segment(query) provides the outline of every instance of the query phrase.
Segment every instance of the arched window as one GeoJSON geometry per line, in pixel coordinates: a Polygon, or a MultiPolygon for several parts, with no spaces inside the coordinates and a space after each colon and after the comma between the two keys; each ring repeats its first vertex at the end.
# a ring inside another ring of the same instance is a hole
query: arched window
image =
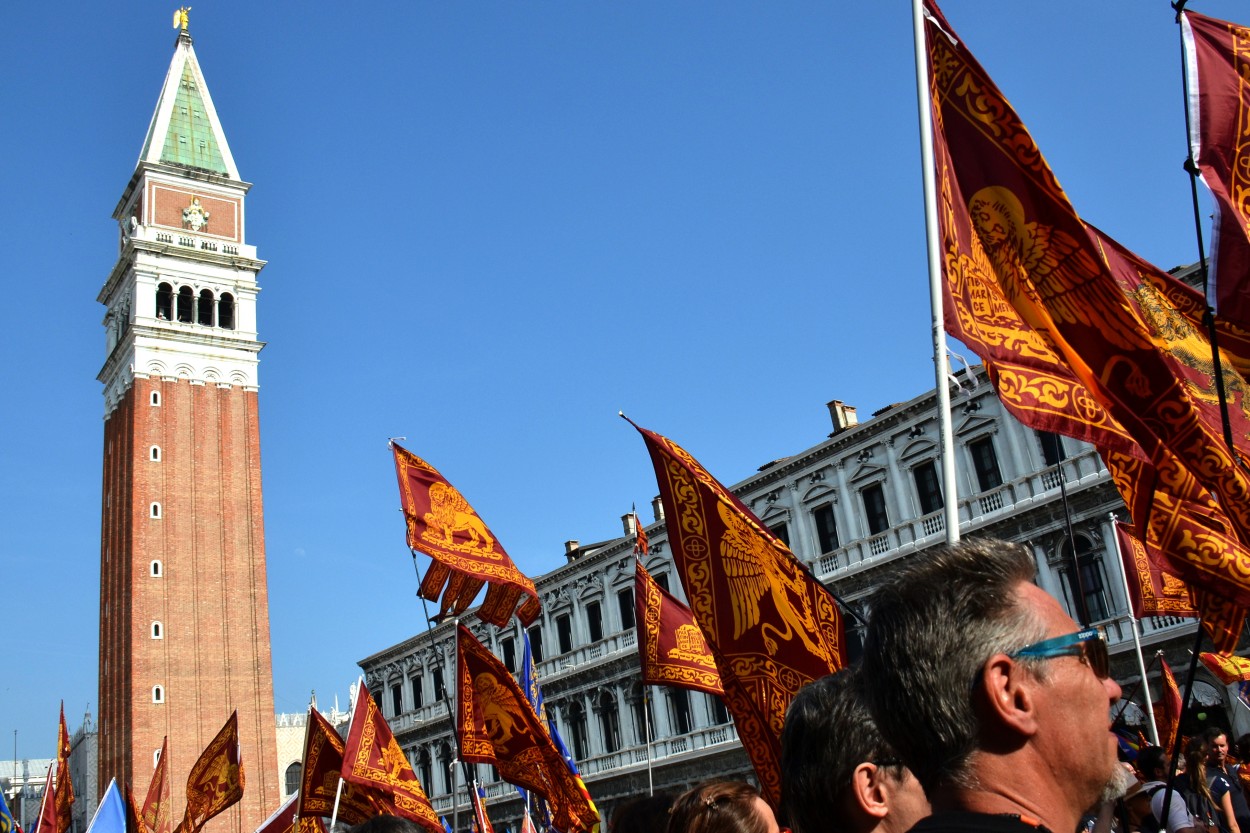
{"type": "Polygon", "coordinates": [[[433,787],[431,762],[429,753],[427,749],[423,747],[419,750],[417,757],[416,770],[420,782],[428,794],[432,794],[433,787]]]}
{"type": "Polygon", "coordinates": [[[620,747],[619,719],[616,702],[609,692],[603,691],[600,695],[597,702],[597,709],[599,713],[600,729],[604,744],[604,753],[610,753],[617,751],[620,747]]]}
{"type": "Polygon", "coordinates": [[[151,623],[151,639],[163,639],[163,632],[162,625],[158,620],[151,623]]]}
{"type": "Polygon", "coordinates": [[[573,702],[565,710],[565,719],[570,731],[573,755],[576,760],[584,760],[588,755],[587,742],[587,727],[585,713],[580,703],[573,702]]]}
{"type": "Polygon", "coordinates": [[[225,329],[235,329],[235,320],[234,316],[235,308],[234,297],[229,293],[223,293],[220,297],[218,308],[218,326],[225,329]]]}
{"type": "Polygon", "coordinates": [[[439,782],[441,785],[440,793],[451,793],[451,772],[450,768],[451,762],[451,747],[444,742],[439,745],[439,755],[437,755],[437,765],[439,765],[439,782]]]}
{"type": "MultiPolygon", "coordinates": [[[[155,704],[160,704],[164,702],[164,693],[162,685],[157,685],[152,688],[152,702],[155,704]]],[[[154,760],[154,767],[159,761],[159,750],[155,753],[154,760]]]]}
{"type": "Polygon", "coordinates": [[[714,725],[720,725],[730,723],[730,716],[726,707],[723,701],[719,696],[708,694],[708,699],[710,704],[712,721],[714,725]]]}
{"type": "Polygon", "coordinates": [[[302,765],[299,761],[291,763],[286,769],[285,774],[285,792],[288,796],[293,794],[300,789],[302,776],[302,765]]]}
{"type": "Polygon", "coordinates": [[[1084,626],[1108,619],[1112,614],[1106,574],[1101,555],[1089,538],[1082,534],[1075,534],[1077,560],[1079,567],[1079,582],[1074,581],[1072,547],[1066,539],[1061,546],[1062,557],[1060,569],[1064,578],[1065,596],[1074,618],[1081,618],[1082,612],[1077,601],[1078,593],[1083,597],[1085,612],[1088,619],[1084,626]]]}
{"type": "Polygon", "coordinates": [[[189,286],[184,286],[179,289],[177,297],[177,321],[184,323],[190,323],[193,321],[194,295],[193,290],[189,286]]]}
{"type": "Polygon", "coordinates": [[[197,309],[197,323],[206,326],[213,326],[214,322],[214,298],[213,294],[210,290],[204,289],[199,294],[199,301],[197,309]]]}
{"type": "Polygon", "coordinates": [[[172,312],[173,304],[172,300],[173,294],[171,285],[167,283],[162,283],[157,287],[156,300],[156,315],[158,319],[165,320],[172,320],[172,312]]]}
{"type": "Polygon", "coordinates": [[[158,407],[161,405],[161,396],[159,391],[152,391],[150,397],[150,402],[151,406],[158,407]]]}
{"type": "Polygon", "coordinates": [[[153,502],[150,506],[150,517],[154,519],[160,519],[162,516],[162,510],[160,502],[153,502]]]}
{"type": "Polygon", "coordinates": [[[150,447],[150,460],[156,462],[161,462],[161,450],[159,446],[154,445],[150,447]]]}
{"type": "Polygon", "coordinates": [[[162,562],[159,560],[153,560],[150,565],[150,575],[158,578],[162,576],[162,562]]]}

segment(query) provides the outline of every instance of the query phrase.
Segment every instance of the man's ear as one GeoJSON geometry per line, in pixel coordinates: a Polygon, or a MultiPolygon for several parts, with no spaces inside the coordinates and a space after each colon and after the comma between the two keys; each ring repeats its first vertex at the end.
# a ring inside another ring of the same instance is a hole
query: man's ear
{"type": "Polygon", "coordinates": [[[852,795],[856,806],[869,817],[878,821],[884,818],[889,813],[888,798],[888,791],[883,783],[885,776],[884,770],[871,762],[862,762],[855,768],[852,778],[852,795]]]}
{"type": "Polygon", "coordinates": [[[983,671],[974,686],[974,693],[987,719],[1027,737],[1034,735],[1038,730],[1035,698],[1037,678],[1019,663],[1002,653],[991,656],[983,667],[983,671]]]}

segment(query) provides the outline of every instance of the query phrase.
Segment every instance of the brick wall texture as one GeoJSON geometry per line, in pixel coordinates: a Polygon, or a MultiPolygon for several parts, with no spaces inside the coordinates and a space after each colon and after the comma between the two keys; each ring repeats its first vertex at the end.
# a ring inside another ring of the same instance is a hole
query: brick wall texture
{"type": "Polygon", "coordinates": [[[106,420],[102,503],[99,784],[117,776],[143,801],[163,738],[169,736],[173,823],[184,813],[186,775],[203,749],[237,708],[246,783],[243,801],[208,824],[209,833],[251,833],[277,808],[279,799],[261,490],[257,394],[244,389],[153,378],[136,380],[123,402],[106,420]],[[153,691],[159,685],[163,702],[154,702],[153,691]],[[153,503],[160,504],[160,517],[153,517],[153,503]]]}

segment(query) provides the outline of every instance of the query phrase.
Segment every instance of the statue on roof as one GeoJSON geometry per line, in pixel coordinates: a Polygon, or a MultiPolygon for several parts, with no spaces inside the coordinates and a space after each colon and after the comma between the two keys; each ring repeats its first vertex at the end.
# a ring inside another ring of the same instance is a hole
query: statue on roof
{"type": "Polygon", "coordinates": [[[181,7],[173,13],[173,28],[179,28],[183,31],[188,30],[188,14],[192,7],[181,7]]]}

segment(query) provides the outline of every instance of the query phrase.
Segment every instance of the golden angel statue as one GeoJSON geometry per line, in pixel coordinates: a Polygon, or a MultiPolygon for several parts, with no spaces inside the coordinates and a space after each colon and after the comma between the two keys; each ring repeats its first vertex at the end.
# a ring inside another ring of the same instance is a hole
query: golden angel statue
{"type": "Polygon", "coordinates": [[[181,7],[173,13],[173,28],[180,29],[185,32],[188,27],[188,14],[192,7],[181,7]]]}

